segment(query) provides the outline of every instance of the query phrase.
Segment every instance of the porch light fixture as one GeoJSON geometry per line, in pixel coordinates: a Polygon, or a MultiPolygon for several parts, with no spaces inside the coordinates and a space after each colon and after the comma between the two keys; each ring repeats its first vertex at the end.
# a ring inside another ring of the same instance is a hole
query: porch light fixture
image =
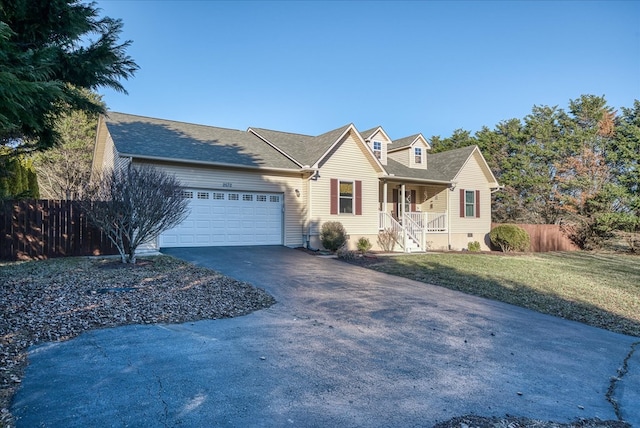
{"type": "Polygon", "coordinates": [[[294,191],[297,197],[300,197],[300,191],[299,189],[295,189],[294,191]]]}

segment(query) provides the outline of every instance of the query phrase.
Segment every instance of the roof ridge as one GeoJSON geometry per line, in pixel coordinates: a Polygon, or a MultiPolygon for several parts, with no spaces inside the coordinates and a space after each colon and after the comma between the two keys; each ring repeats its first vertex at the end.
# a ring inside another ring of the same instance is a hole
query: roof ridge
{"type": "Polygon", "coordinates": [[[356,131],[359,132],[353,123],[349,123],[347,124],[334,129],[328,131],[318,135],[313,138],[318,138],[334,132],[342,130],[342,131],[351,126],[353,126],[356,131]]]}
{"type": "Polygon", "coordinates": [[[219,129],[234,131],[243,132],[247,132],[242,130],[234,128],[228,128],[211,125],[201,124],[197,123],[178,120],[166,119],[136,114],[125,113],[113,111],[109,111],[104,114],[108,117],[110,113],[119,114],[125,116],[131,116],[140,118],[147,119],[155,120],[165,122],[169,122],[187,125],[219,129]]]}
{"type": "Polygon", "coordinates": [[[260,130],[272,132],[276,132],[276,133],[292,135],[297,136],[302,136],[306,137],[315,138],[316,137],[311,135],[305,134],[297,133],[285,131],[281,131],[265,128],[254,127],[250,126],[249,128],[255,130],[260,130]]]}

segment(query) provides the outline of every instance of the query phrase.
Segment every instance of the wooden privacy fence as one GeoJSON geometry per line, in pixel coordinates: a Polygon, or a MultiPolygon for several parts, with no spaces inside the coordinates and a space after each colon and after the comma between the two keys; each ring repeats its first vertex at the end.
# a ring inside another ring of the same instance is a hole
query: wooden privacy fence
{"type": "MultiPolygon", "coordinates": [[[[531,241],[531,252],[537,252],[564,251],[576,251],[580,249],[562,232],[559,225],[553,224],[515,224],[525,230],[529,233],[531,241]]],[[[492,228],[499,225],[499,223],[492,223],[492,228]]]]}
{"type": "Polygon", "coordinates": [[[11,260],[34,259],[42,259],[58,257],[74,256],[117,254],[117,250],[109,240],[105,234],[91,224],[76,201],[54,200],[21,200],[0,202],[0,259],[11,260]]]}

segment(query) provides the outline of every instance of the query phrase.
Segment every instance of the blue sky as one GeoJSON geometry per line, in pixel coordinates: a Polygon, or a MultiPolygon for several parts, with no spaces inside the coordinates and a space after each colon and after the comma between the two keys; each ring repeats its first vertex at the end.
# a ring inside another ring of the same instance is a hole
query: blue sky
{"type": "Polygon", "coordinates": [[[121,112],[243,130],[251,126],[304,134],[317,135],[352,122],[362,131],[381,124],[393,140],[420,132],[428,138],[436,134],[447,138],[458,127],[476,133],[483,125],[492,128],[502,120],[525,117],[535,105],[556,105],[566,109],[570,100],[583,94],[604,95],[613,108],[632,107],[634,100],[640,98],[640,1],[512,1],[312,2],[308,1],[258,2],[98,0],[101,14],[124,20],[122,38],[134,40],[128,52],[141,67],[134,78],[124,83],[130,95],[101,90],[109,109],[121,112]]]}

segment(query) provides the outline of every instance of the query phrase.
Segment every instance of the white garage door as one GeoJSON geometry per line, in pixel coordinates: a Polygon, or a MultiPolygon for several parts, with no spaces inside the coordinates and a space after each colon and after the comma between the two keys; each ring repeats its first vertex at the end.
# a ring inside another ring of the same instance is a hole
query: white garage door
{"type": "Polygon", "coordinates": [[[279,193],[237,192],[189,189],[183,192],[183,196],[190,200],[190,213],[184,222],[175,228],[161,234],[159,241],[160,247],[223,246],[256,245],[282,245],[282,231],[283,195],[279,193]]]}

